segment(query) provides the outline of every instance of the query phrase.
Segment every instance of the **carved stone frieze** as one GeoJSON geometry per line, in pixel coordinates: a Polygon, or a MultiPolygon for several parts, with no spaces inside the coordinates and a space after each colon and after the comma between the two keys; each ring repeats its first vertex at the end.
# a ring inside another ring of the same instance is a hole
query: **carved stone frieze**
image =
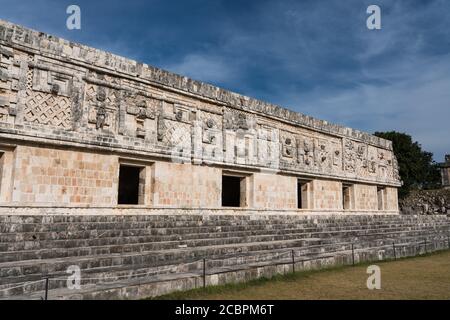
{"type": "Polygon", "coordinates": [[[90,128],[110,134],[115,134],[117,129],[116,121],[120,102],[120,94],[118,90],[89,83],[86,85],[85,92],[85,103],[88,109],[88,124],[90,128]]]}
{"type": "MultiPolygon", "coordinates": [[[[200,162],[220,154],[215,160],[228,165],[254,166],[261,170],[267,168],[295,172],[299,174],[318,174],[337,178],[399,184],[398,164],[393,154],[391,142],[355,130],[334,125],[263,102],[185,78],[181,78],[161,70],[107,55],[95,49],[55,42],[54,39],[42,37],[24,29],[20,29],[21,34],[26,34],[29,40],[20,37],[11,42],[0,38],[0,126],[14,130],[25,136],[43,136],[48,132],[50,140],[59,134],[58,139],[85,139],[88,145],[98,144],[102,148],[109,142],[111,148],[125,148],[131,152],[136,149],[142,152],[160,153],[165,157],[170,150],[189,156],[200,162]],[[45,44],[45,51],[35,44],[45,44]],[[62,133],[54,128],[66,130],[62,133]],[[72,130],[76,135],[68,134],[72,130]],[[44,130],[46,125],[51,130],[44,130]]],[[[15,29],[9,23],[6,28],[15,29]]]]}

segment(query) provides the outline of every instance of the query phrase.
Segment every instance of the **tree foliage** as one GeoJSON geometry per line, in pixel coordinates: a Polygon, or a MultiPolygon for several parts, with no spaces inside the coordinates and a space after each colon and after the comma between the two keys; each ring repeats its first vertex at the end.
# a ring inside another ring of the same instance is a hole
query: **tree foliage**
{"type": "Polygon", "coordinates": [[[433,159],[433,154],[430,152],[424,151],[419,143],[413,140],[409,134],[393,131],[387,132],[375,132],[376,136],[393,141],[393,149],[394,153],[397,158],[399,166],[399,172],[403,185],[399,191],[400,198],[404,198],[411,190],[422,189],[432,189],[440,187],[440,173],[438,164],[433,159]]]}

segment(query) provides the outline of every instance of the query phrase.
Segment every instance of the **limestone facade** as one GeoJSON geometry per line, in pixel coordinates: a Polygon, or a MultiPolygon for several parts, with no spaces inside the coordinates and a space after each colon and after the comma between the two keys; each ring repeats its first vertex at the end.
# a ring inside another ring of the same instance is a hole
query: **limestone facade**
{"type": "Polygon", "coordinates": [[[2,206],[28,206],[115,207],[127,205],[157,208],[221,208],[224,204],[224,188],[238,196],[238,204],[231,205],[247,209],[288,210],[339,210],[398,212],[397,189],[401,184],[391,142],[357,130],[336,125],[127,59],[5,22],[0,20],[0,201],[2,206]],[[130,192],[134,198],[125,204],[119,199],[129,197],[130,192]],[[129,184],[136,186],[135,192],[129,191],[129,184]],[[229,176],[231,185],[223,184],[229,176]]]}

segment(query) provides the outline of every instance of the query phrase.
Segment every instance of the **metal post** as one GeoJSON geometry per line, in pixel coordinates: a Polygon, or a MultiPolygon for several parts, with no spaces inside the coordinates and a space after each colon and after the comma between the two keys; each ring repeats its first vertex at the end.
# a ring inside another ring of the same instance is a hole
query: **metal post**
{"type": "Polygon", "coordinates": [[[427,242],[426,237],[424,240],[425,254],[427,253],[427,242]]]}
{"type": "Polygon", "coordinates": [[[355,263],[354,248],[354,244],[352,242],[351,246],[352,254],[352,264],[354,267],[355,263]]]}
{"type": "Polygon", "coordinates": [[[294,274],[295,272],[295,261],[294,250],[291,250],[292,256],[292,268],[294,274]]]}
{"type": "Polygon", "coordinates": [[[395,242],[393,242],[392,246],[393,244],[393,248],[394,260],[396,260],[396,251],[395,242]]]}
{"type": "Polygon", "coordinates": [[[44,300],[48,300],[48,292],[49,282],[49,278],[47,278],[49,277],[45,278],[45,293],[44,300]]]}
{"type": "Polygon", "coordinates": [[[206,286],[206,260],[204,257],[203,262],[203,288],[207,287],[206,286]]]}

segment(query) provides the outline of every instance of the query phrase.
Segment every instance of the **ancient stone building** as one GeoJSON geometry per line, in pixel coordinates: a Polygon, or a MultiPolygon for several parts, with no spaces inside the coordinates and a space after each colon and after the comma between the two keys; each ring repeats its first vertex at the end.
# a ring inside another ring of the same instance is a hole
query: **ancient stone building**
{"type": "Polygon", "coordinates": [[[445,188],[449,188],[450,190],[450,154],[445,156],[445,162],[440,165],[441,170],[442,186],[445,188]]]}
{"type": "Polygon", "coordinates": [[[1,21],[0,26],[0,179],[0,199],[2,208],[45,207],[95,208],[95,213],[108,209],[127,208],[230,209],[236,211],[244,209],[293,212],[300,214],[327,212],[350,213],[398,213],[397,189],[401,184],[391,142],[357,130],[333,124],[118,56],[1,21]]]}

